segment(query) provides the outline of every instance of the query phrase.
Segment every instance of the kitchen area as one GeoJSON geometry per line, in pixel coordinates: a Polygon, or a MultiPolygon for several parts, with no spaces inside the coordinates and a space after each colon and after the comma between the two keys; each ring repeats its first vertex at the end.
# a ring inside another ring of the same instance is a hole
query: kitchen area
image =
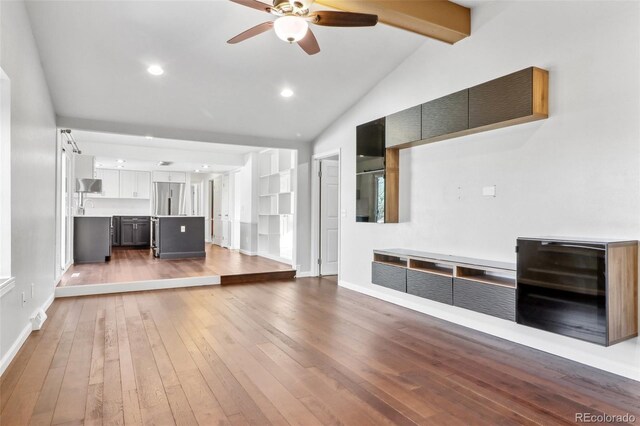
{"type": "Polygon", "coordinates": [[[183,171],[141,170],[129,170],[130,164],[136,162],[127,159],[97,160],[95,156],[77,153],[74,157],[73,168],[75,181],[73,227],[73,265],[104,263],[135,257],[155,259],[189,259],[206,257],[205,244],[205,217],[192,209],[187,210],[193,203],[188,197],[193,194],[186,190],[190,176],[183,171]]]}
{"type": "MultiPolygon", "coordinates": [[[[74,218],[74,263],[88,263],[109,261],[114,247],[127,248],[151,249],[151,255],[158,258],[182,258],[205,257],[204,245],[205,241],[204,216],[193,215],[187,216],[186,209],[186,172],[175,172],[99,169],[95,168],[95,157],[88,155],[77,155],[76,160],[76,191],[78,199],[77,213],[74,218]],[[114,208],[114,214],[89,214],[86,209],[94,209],[100,198],[113,202],[130,200],[135,204],[147,205],[148,214],[117,214],[118,207],[114,208]]],[[[121,164],[125,164],[126,160],[120,159],[121,164]]]]}
{"type": "Polygon", "coordinates": [[[60,225],[60,262],[61,272],[56,291],[58,295],[78,295],[81,287],[107,286],[113,288],[147,289],[142,283],[174,282],[165,285],[179,285],[189,281],[205,284],[219,283],[220,277],[270,273],[285,271],[292,277],[295,273],[290,259],[292,250],[293,197],[291,179],[294,157],[292,151],[263,150],[247,147],[232,148],[181,141],[182,149],[174,149],[175,142],[142,137],[73,132],[81,137],[81,149],[63,139],[63,155],[61,204],[69,208],[63,213],[60,225]],[[264,227],[265,218],[270,226],[264,227]]]}

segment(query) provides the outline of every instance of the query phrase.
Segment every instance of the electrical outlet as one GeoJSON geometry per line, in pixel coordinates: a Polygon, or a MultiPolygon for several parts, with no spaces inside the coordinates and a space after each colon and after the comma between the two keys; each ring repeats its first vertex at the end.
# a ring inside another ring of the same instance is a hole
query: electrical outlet
{"type": "Polygon", "coordinates": [[[34,298],[35,294],[35,284],[33,283],[31,283],[31,298],[34,298]]]}
{"type": "Polygon", "coordinates": [[[25,292],[23,292],[21,293],[22,299],[22,306],[24,307],[26,305],[27,301],[25,292]]]}
{"type": "Polygon", "coordinates": [[[496,197],[496,186],[494,185],[490,186],[486,186],[482,188],[482,194],[483,196],[492,197],[496,197]]]}
{"type": "Polygon", "coordinates": [[[182,233],[186,232],[186,226],[181,226],[180,228],[180,232],[182,233]]]}

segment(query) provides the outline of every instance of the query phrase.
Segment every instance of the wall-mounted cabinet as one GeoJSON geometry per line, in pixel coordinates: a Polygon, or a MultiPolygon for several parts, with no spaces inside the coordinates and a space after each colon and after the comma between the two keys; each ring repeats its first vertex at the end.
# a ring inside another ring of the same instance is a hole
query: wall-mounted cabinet
{"type": "Polygon", "coordinates": [[[534,103],[533,98],[534,90],[541,90],[541,86],[546,75],[545,71],[535,68],[528,68],[476,86],[469,89],[469,101],[468,105],[469,115],[469,129],[479,129],[485,126],[492,126],[502,123],[507,123],[512,120],[520,120],[538,114],[546,117],[546,111],[534,111],[534,103]]]}
{"type": "Polygon", "coordinates": [[[422,107],[419,105],[399,112],[386,117],[385,130],[385,147],[389,148],[422,139],[422,133],[421,129],[422,121],[422,107]]]}
{"type": "Polygon", "coordinates": [[[150,199],[150,173],[145,171],[114,170],[108,169],[97,169],[95,172],[95,177],[102,180],[102,192],[97,194],[87,194],[88,197],[97,198],[125,198],[146,199],[150,199]]]}
{"type": "Polygon", "coordinates": [[[152,171],[152,182],[161,182],[182,183],[186,183],[186,173],[182,172],[166,171],[152,171]]]}
{"type": "Polygon", "coordinates": [[[420,139],[428,139],[467,130],[469,127],[469,90],[466,89],[423,104],[421,110],[422,115],[421,134],[420,139]]]}
{"type": "Polygon", "coordinates": [[[92,198],[119,198],[120,190],[120,173],[118,170],[100,169],[95,170],[95,177],[102,180],[102,193],[93,193],[87,194],[87,197],[92,198]]]}
{"type": "Polygon", "coordinates": [[[150,173],[145,171],[123,171],[120,171],[119,184],[120,182],[120,198],[127,198],[150,199],[150,173]]]}
{"type": "Polygon", "coordinates": [[[356,128],[356,222],[397,223],[399,219],[399,149],[407,148],[503,127],[544,119],[548,117],[548,72],[539,68],[531,67],[497,79],[463,90],[361,125],[356,128]]]}
{"type": "Polygon", "coordinates": [[[356,221],[378,223],[397,222],[397,211],[392,203],[388,202],[393,200],[393,193],[391,200],[386,196],[389,191],[394,192],[398,186],[397,177],[389,167],[394,164],[394,158],[397,154],[397,150],[386,148],[386,119],[382,118],[357,127],[356,172],[356,221]]]}

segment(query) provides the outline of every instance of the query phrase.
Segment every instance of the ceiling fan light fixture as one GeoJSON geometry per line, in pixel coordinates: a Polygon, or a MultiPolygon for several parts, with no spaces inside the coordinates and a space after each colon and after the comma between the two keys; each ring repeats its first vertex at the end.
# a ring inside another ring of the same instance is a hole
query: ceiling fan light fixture
{"type": "Polygon", "coordinates": [[[303,39],[306,35],[309,28],[308,22],[303,18],[296,16],[282,16],[275,20],[274,27],[276,34],[281,40],[291,43],[297,42],[303,39]]]}

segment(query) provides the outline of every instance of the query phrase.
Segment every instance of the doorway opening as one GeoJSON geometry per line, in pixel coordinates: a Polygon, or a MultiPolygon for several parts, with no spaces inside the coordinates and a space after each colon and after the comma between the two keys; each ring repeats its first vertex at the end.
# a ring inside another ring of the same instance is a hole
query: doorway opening
{"type": "Polygon", "coordinates": [[[340,204],[340,151],[328,153],[314,156],[312,217],[313,223],[313,236],[312,263],[315,276],[332,276],[339,275],[340,249],[340,223],[342,215],[340,204]]]}

